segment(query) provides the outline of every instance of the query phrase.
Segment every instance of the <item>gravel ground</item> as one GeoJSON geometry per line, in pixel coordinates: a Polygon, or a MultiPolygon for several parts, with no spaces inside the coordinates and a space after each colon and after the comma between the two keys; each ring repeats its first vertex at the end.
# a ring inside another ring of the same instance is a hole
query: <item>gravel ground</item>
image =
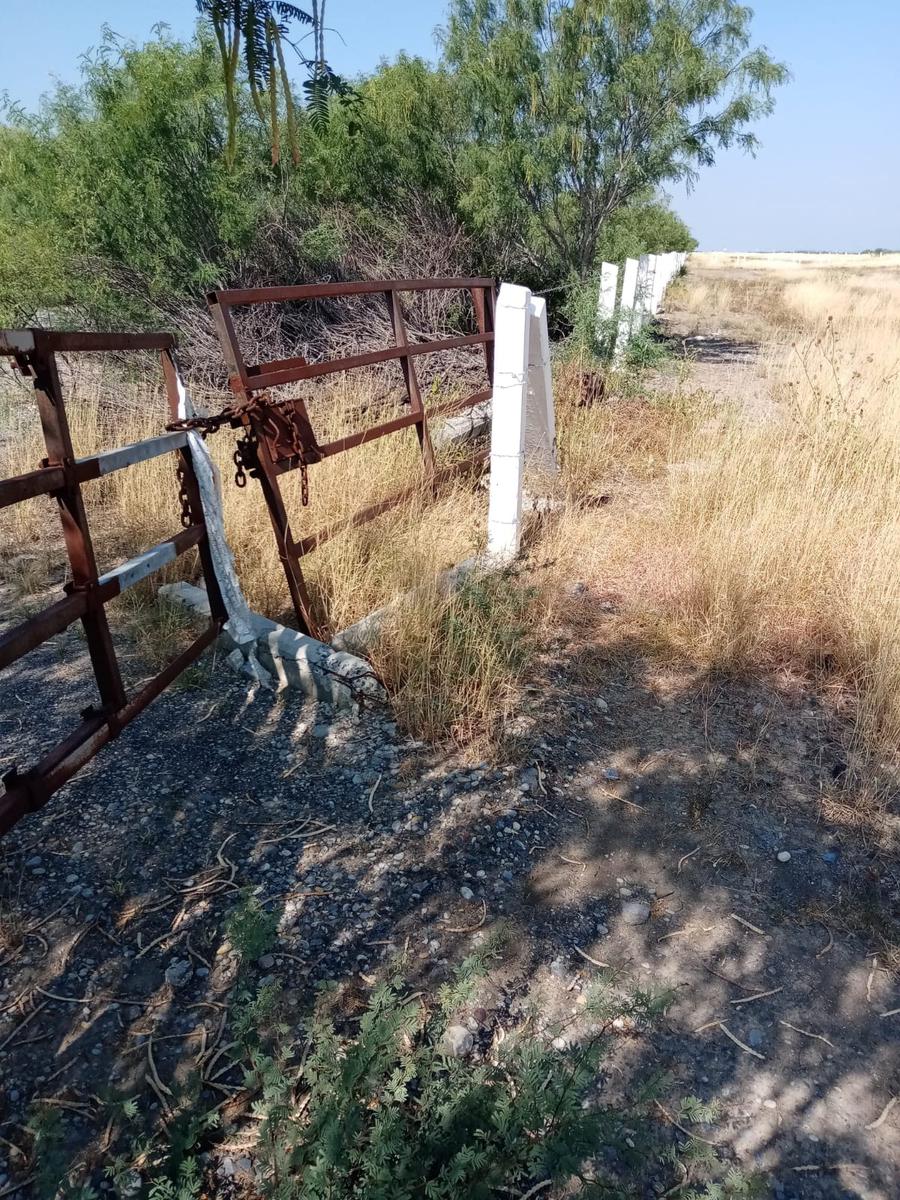
{"type": "MultiPolygon", "coordinates": [[[[605,1086],[623,1093],[650,1068],[670,1073],[669,1105],[690,1094],[723,1102],[723,1115],[713,1132],[727,1156],[768,1176],[773,1197],[888,1200],[900,1192],[899,1110],[868,1130],[900,1086],[899,1018],[880,1016],[900,1005],[897,977],[880,967],[878,934],[897,916],[900,869],[886,847],[899,822],[888,806],[879,826],[844,781],[838,729],[823,708],[788,682],[745,687],[651,667],[623,646],[614,603],[579,587],[574,604],[597,615],[591,638],[564,629],[546,654],[518,721],[515,760],[477,764],[418,745],[377,713],[342,719],[286,694],[248,699],[243,682],[217,671],[189,689],[169,691],[40,813],[21,822],[0,846],[1,921],[25,939],[0,957],[0,1136],[14,1142],[35,1098],[63,1100],[66,1131],[71,1152],[102,1165],[105,1151],[92,1097],[112,1089],[139,1095],[151,1118],[160,1105],[146,1084],[149,1033],[159,1079],[175,1083],[188,1071],[197,1043],[184,1039],[204,1023],[213,1037],[238,969],[222,930],[237,886],[254,890],[279,916],[278,945],[253,967],[256,977],[279,979],[299,1013],[319,980],[332,979],[365,993],[386,963],[406,947],[412,977],[431,987],[500,919],[512,923],[514,949],[486,989],[476,1021],[476,1043],[498,1024],[513,1026],[525,997],[538,1004],[539,1028],[577,1008],[597,969],[579,952],[617,967],[632,984],[674,987],[675,1006],[652,1032],[623,1026],[605,1086]],[[849,900],[862,896],[869,921],[848,921],[849,900]]],[[[22,700],[41,684],[41,735],[54,737],[78,700],[84,644],[70,633],[28,658],[29,675],[7,674],[0,697],[5,759],[13,761],[26,745],[22,700]]],[[[19,1162],[0,1159],[0,1191],[15,1186],[19,1162]]],[[[235,1160],[225,1156],[215,1169],[229,1176],[235,1160]]]]}

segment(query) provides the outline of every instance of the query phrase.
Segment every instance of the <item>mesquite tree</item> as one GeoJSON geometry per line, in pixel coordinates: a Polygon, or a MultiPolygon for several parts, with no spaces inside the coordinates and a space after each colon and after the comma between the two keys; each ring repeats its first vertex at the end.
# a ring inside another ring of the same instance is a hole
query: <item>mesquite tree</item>
{"type": "Polygon", "coordinates": [[[757,141],[749,125],[773,109],[772,90],[789,76],[785,67],[772,59],[764,47],[751,46],[751,10],[729,0],[453,0],[444,45],[447,61],[457,70],[470,122],[464,201],[472,220],[516,239],[537,258],[552,253],[563,272],[584,278],[592,272],[603,224],[632,198],[668,181],[694,180],[698,167],[713,163],[716,150],[736,144],[752,152],[757,141]]]}

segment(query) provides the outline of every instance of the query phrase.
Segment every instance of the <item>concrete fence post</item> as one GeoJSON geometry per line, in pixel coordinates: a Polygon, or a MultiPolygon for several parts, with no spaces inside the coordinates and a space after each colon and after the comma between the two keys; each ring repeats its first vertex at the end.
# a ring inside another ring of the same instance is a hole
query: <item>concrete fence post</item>
{"type": "Polygon", "coordinates": [[[496,305],[487,546],[487,557],[492,563],[501,565],[510,561],[517,555],[520,545],[525,436],[525,425],[532,324],[532,297],[529,289],[514,284],[502,283],[496,305]]]}
{"type": "Polygon", "coordinates": [[[651,276],[651,256],[645,253],[639,256],[635,290],[635,297],[634,312],[632,324],[632,335],[640,330],[650,315],[651,291],[653,286],[651,276]]]}
{"type": "Polygon", "coordinates": [[[546,301],[543,297],[531,297],[529,307],[529,341],[524,446],[525,466],[544,475],[557,474],[555,420],[546,301]]]}
{"type": "Polygon", "coordinates": [[[604,261],[601,267],[597,314],[597,337],[599,342],[608,339],[607,324],[615,313],[618,278],[619,271],[618,266],[604,261]]]}
{"type": "Polygon", "coordinates": [[[619,316],[613,356],[613,366],[619,366],[623,360],[630,337],[635,303],[635,294],[637,281],[638,263],[636,259],[628,258],[625,262],[623,272],[622,288],[619,307],[619,316]]]}

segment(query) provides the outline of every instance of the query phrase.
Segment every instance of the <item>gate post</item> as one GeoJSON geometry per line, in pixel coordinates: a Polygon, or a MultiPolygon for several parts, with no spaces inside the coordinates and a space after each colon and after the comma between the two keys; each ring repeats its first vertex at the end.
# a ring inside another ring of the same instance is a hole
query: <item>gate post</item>
{"type": "Polygon", "coordinates": [[[525,426],[529,354],[531,339],[531,292],[525,287],[505,283],[501,286],[496,308],[495,344],[490,461],[490,480],[487,553],[489,559],[498,564],[510,562],[519,550],[524,466],[525,426]]]}

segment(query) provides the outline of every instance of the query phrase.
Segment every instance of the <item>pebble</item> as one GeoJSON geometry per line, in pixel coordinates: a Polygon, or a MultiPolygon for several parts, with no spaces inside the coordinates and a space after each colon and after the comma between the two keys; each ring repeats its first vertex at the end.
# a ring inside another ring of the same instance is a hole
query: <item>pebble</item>
{"type": "Polygon", "coordinates": [[[761,1030],[757,1028],[751,1028],[746,1035],[748,1045],[755,1049],[760,1048],[764,1043],[764,1036],[761,1030]]]}
{"type": "Polygon", "coordinates": [[[474,893],[472,889],[467,886],[460,887],[460,894],[463,899],[467,901],[470,901],[474,899],[474,893]]]}
{"type": "Polygon", "coordinates": [[[192,964],[187,960],[176,960],[172,961],[166,969],[165,974],[165,981],[175,988],[181,988],[189,981],[193,974],[192,964]]]}
{"type": "Polygon", "coordinates": [[[456,1024],[447,1027],[440,1044],[441,1053],[449,1057],[460,1058],[464,1057],[473,1050],[474,1042],[473,1034],[463,1025],[456,1024]]]}
{"type": "Polygon", "coordinates": [[[781,863],[786,863],[791,861],[792,856],[790,852],[786,850],[782,850],[777,853],[777,861],[781,863]]]}
{"type": "Polygon", "coordinates": [[[632,926],[637,926],[646,923],[649,919],[651,910],[650,905],[643,901],[639,900],[628,900],[622,906],[622,918],[625,924],[632,926]]]}
{"type": "Polygon", "coordinates": [[[605,768],[603,771],[603,777],[606,781],[613,782],[620,780],[621,777],[619,771],[615,768],[605,768]]]}
{"type": "Polygon", "coordinates": [[[597,710],[602,713],[605,714],[609,712],[609,706],[607,701],[602,697],[596,697],[594,701],[594,705],[597,710]]]}
{"type": "Polygon", "coordinates": [[[567,973],[566,963],[562,957],[556,957],[550,964],[549,968],[550,974],[557,978],[564,978],[567,973]]]}

